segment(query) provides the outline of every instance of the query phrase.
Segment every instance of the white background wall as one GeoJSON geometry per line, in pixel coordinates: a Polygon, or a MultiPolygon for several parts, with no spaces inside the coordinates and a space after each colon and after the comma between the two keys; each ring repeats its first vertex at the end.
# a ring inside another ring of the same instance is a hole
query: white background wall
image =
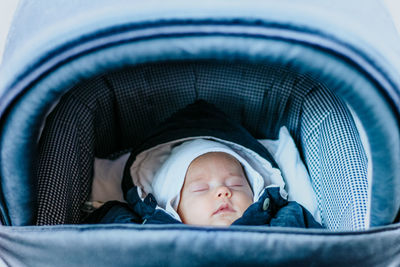
{"type": "MultiPolygon", "coordinates": [[[[0,0],[0,63],[1,65],[1,60],[8,31],[14,12],[18,3],[18,0],[0,0]]],[[[31,0],[34,1],[41,1],[39,0],[31,0]]]]}
{"type": "Polygon", "coordinates": [[[387,8],[391,14],[395,24],[400,35],[400,0],[384,0],[382,1],[386,4],[387,8]]]}
{"type": "MultiPolygon", "coordinates": [[[[13,15],[18,3],[18,0],[0,0],[0,65],[1,61],[7,34],[13,15]]],[[[382,0],[387,7],[397,27],[399,33],[400,35],[400,0],[382,0]]],[[[33,1],[44,1],[42,0],[30,0],[33,1]]],[[[328,1],[326,0],[320,0],[323,1],[328,1]]]]}

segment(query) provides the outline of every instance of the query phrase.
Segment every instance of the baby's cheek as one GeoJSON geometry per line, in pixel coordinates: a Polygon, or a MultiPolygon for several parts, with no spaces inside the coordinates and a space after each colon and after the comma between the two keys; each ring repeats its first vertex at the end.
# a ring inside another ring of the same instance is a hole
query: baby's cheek
{"type": "Polygon", "coordinates": [[[183,209],[182,210],[187,214],[195,214],[199,208],[202,204],[202,202],[200,199],[193,197],[188,197],[184,199],[183,200],[181,204],[183,209]]]}
{"type": "Polygon", "coordinates": [[[204,212],[206,205],[207,207],[207,203],[204,199],[198,198],[194,199],[192,199],[191,204],[191,209],[192,209],[194,213],[199,213],[200,215],[203,211],[204,212]]]}
{"type": "Polygon", "coordinates": [[[248,207],[252,204],[253,204],[253,196],[251,196],[247,194],[243,194],[240,200],[239,199],[240,206],[240,210],[242,214],[243,214],[245,210],[247,210],[248,207]]]}
{"type": "Polygon", "coordinates": [[[205,218],[204,216],[205,214],[202,203],[203,204],[201,200],[197,199],[189,198],[191,199],[183,199],[183,200],[180,204],[180,208],[178,209],[178,213],[184,223],[194,225],[201,225],[205,224],[205,218]]]}

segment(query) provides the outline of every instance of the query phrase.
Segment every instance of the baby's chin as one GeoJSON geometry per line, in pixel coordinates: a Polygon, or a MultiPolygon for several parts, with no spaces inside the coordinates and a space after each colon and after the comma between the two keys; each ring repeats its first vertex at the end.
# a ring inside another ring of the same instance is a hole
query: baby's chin
{"type": "Polygon", "coordinates": [[[230,226],[234,221],[238,219],[238,217],[236,216],[219,216],[215,218],[214,217],[210,224],[212,226],[230,226]]]}

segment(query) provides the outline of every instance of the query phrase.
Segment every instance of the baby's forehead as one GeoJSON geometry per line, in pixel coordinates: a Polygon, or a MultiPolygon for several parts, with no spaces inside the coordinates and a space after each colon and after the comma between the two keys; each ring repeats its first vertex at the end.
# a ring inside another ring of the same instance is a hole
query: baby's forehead
{"type": "Polygon", "coordinates": [[[222,166],[227,166],[239,169],[240,170],[243,168],[241,163],[233,156],[227,153],[223,152],[208,152],[197,157],[193,160],[189,166],[189,167],[195,165],[206,165],[219,164],[222,166]]]}
{"type": "Polygon", "coordinates": [[[194,161],[203,160],[214,160],[216,159],[223,160],[238,164],[239,165],[241,165],[241,163],[232,155],[228,153],[224,152],[207,152],[195,158],[192,162],[194,161]]]}
{"type": "Polygon", "coordinates": [[[244,173],[244,170],[241,163],[233,156],[227,153],[221,152],[209,152],[198,157],[193,160],[189,166],[187,171],[186,176],[190,176],[191,180],[195,178],[201,177],[209,171],[217,168],[217,172],[225,174],[228,176],[237,176],[242,177],[244,173]]]}

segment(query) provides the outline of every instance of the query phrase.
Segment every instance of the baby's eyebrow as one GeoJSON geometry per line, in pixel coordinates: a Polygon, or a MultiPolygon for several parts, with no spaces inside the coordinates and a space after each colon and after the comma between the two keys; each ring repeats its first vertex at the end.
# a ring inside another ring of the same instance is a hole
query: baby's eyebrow
{"type": "Polygon", "coordinates": [[[241,172],[234,173],[230,172],[228,175],[228,177],[234,177],[245,178],[244,173],[239,173],[241,172]]]}
{"type": "Polygon", "coordinates": [[[189,181],[188,180],[188,184],[191,184],[197,182],[204,182],[205,181],[204,177],[198,177],[194,178],[189,181]]]}

